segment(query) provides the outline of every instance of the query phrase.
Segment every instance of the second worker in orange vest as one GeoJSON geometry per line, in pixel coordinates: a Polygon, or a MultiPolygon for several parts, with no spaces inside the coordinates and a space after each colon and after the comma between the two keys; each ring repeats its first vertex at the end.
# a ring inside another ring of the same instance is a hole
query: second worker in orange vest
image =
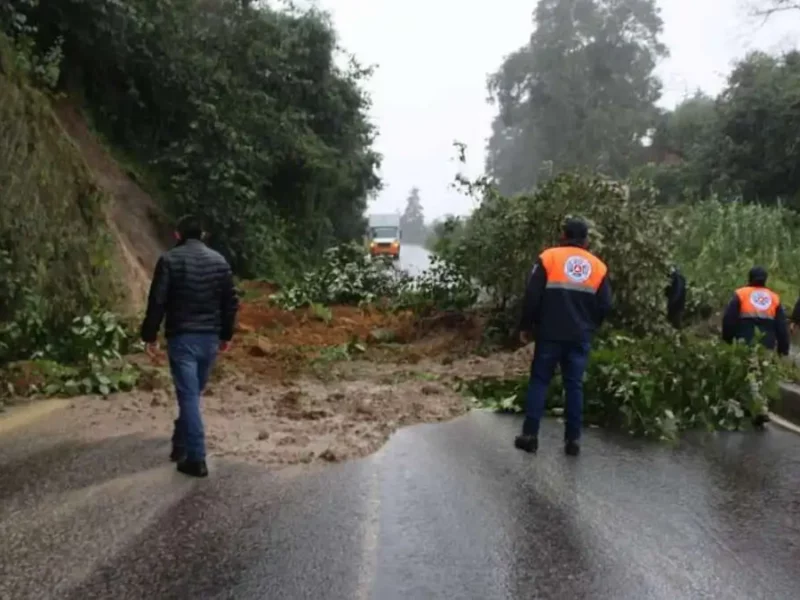
{"type": "Polygon", "coordinates": [[[735,340],[741,340],[749,343],[753,341],[757,331],[762,334],[761,343],[770,350],[776,350],[781,355],[788,355],[790,346],[790,337],[787,320],[779,295],[766,287],[767,271],[761,267],[754,267],[750,270],[748,285],[737,290],[726,308],[722,322],[722,339],[729,343],[735,340]]]}
{"type": "Polygon", "coordinates": [[[570,455],[579,455],[583,404],[583,377],[588,363],[592,337],[611,309],[611,290],[607,278],[607,267],[601,260],[588,251],[588,227],[582,220],[569,219],[564,226],[561,246],[548,249],[541,254],[530,275],[519,329],[521,339],[527,343],[531,332],[535,332],[536,341],[526,400],[526,414],[522,434],[515,439],[515,447],[528,452],[537,452],[539,427],[545,408],[547,389],[557,367],[560,366],[565,394],[565,452],[570,455]]]}

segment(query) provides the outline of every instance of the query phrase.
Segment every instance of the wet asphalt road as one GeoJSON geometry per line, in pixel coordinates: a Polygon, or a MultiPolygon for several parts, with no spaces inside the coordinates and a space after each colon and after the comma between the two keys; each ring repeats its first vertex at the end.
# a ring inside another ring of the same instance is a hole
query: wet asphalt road
{"type": "Polygon", "coordinates": [[[545,427],[539,456],[518,453],[510,443],[519,425],[518,419],[477,412],[447,424],[419,426],[399,431],[376,456],[324,469],[272,473],[256,467],[216,461],[208,481],[184,479],[164,460],[169,441],[123,437],[92,445],[78,445],[59,431],[57,414],[42,424],[0,434],[0,599],[288,599],[632,599],[787,599],[800,597],[800,437],[774,428],[762,434],[699,436],[675,449],[635,442],[591,429],[585,436],[584,454],[576,460],[562,455],[558,423],[545,427]]]}
{"type": "Polygon", "coordinates": [[[398,263],[398,267],[402,270],[406,271],[413,276],[418,276],[430,266],[430,253],[424,247],[415,245],[403,244],[401,246],[400,257],[398,263]]]}

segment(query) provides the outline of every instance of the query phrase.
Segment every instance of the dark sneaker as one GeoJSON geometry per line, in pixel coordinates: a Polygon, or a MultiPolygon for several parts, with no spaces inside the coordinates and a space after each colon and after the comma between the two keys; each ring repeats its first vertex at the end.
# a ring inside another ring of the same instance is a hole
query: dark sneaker
{"type": "Polygon", "coordinates": [[[177,463],[177,470],[182,473],[189,476],[202,478],[208,476],[208,469],[205,461],[194,461],[184,460],[177,463]]]}
{"type": "Polygon", "coordinates": [[[520,435],[515,438],[515,442],[514,444],[516,448],[524,451],[530,453],[536,453],[538,449],[538,437],[531,435],[520,435]]]}
{"type": "Polygon", "coordinates": [[[569,456],[578,456],[580,453],[580,444],[576,441],[567,441],[565,444],[565,453],[569,456]]]}
{"type": "Polygon", "coordinates": [[[173,447],[169,457],[172,462],[180,462],[186,458],[186,452],[183,448],[177,447],[173,447]]]}

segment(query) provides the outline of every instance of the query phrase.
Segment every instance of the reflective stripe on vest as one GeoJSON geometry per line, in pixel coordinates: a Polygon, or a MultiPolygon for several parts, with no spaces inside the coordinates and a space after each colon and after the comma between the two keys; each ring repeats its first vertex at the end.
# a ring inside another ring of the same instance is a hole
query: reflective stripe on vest
{"type": "Polygon", "coordinates": [[[563,246],[548,249],[540,255],[540,259],[545,269],[547,277],[546,289],[562,289],[596,294],[607,272],[607,267],[602,261],[587,251],[577,247],[563,246]]]}
{"type": "Polygon", "coordinates": [[[745,319],[751,319],[774,320],[781,300],[777,294],[765,287],[752,287],[748,286],[736,290],[736,294],[739,300],[740,306],[740,318],[745,319]]]}

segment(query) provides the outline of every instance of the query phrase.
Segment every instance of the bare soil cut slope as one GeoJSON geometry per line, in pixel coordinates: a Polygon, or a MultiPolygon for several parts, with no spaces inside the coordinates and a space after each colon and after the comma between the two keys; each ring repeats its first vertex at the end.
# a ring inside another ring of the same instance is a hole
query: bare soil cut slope
{"type": "Polygon", "coordinates": [[[92,133],[80,112],[70,102],[62,101],[54,107],[57,116],[65,131],[78,147],[96,181],[113,199],[105,211],[108,225],[117,242],[124,280],[129,292],[129,309],[136,313],[144,307],[154,266],[160,254],[169,244],[168,232],[162,231],[157,224],[160,219],[161,211],[155,201],[138,185],[125,172],[92,133]]]}

